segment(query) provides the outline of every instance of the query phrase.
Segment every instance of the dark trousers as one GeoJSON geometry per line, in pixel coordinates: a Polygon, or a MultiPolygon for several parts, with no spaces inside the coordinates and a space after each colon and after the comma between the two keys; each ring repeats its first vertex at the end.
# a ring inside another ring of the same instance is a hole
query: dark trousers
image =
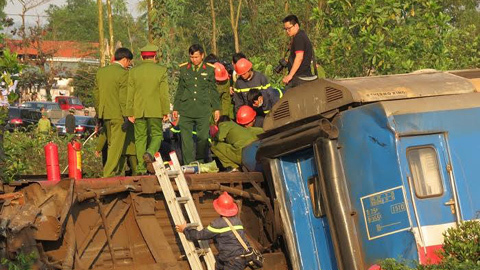
{"type": "Polygon", "coordinates": [[[292,80],[285,86],[284,91],[285,92],[290,89],[294,87],[298,86],[309,81],[303,80],[301,79],[295,76],[294,76],[292,80]]]}
{"type": "Polygon", "coordinates": [[[229,261],[221,261],[217,259],[215,270],[243,270],[246,268],[247,264],[246,259],[242,258],[237,258],[239,259],[233,259],[229,261]]]}

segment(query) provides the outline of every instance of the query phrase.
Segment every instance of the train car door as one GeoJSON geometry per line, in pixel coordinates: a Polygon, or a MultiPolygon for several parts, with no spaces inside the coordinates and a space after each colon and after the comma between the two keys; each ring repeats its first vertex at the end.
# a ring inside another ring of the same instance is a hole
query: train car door
{"type": "Polygon", "coordinates": [[[432,135],[411,136],[401,137],[399,145],[400,160],[404,182],[406,186],[411,208],[413,229],[416,238],[420,263],[434,263],[438,261],[437,250],[442,247],[443,239],[442,233],[448,228],[455,225],[456,219],[460,216],[458,212],[458,204],[456,196],[454,179],[448,153],[448,145],[443,134],[430,134],[432,135]]]}
{"type": "Polygon", "coordinates": [[[308,270],[312,269],[331,270],[336,270],[337,268],[327,217],[323,214],[320,203],[322,199],[318,198],[320,193],[317,179],[318,173],[312,148],[284,156],[278,159],[276,163],[276,189],[280,191],[277,195],[284,202],[285,206],[284,220],[286,231],[291,231],[291,238],[294,243],[296,256],[298,259],[298,263],[292,262],[294,269],[301,269],[308,270]]]}

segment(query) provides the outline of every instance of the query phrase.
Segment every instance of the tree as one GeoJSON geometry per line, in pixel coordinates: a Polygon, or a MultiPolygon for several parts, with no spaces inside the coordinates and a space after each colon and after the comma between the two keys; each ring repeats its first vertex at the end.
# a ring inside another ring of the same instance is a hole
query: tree
{"type": "Polygon", "coordinates": [[[77,70],[70,85],[75,89],[73,95],[78,97],[83,103],[87,107],[94,106],[94,102],[93,91],[95,84],[95,75],[99,67],[91,65],[81,64],[77,70]]]}
{"type": "MultiPolygon", "coordinates": [[[[51,100],[51,90],[53,85],[56,81],[56,77],[60,77],[65,72],[65,68],[59,63],[53,62],[53,57],[58,49],[45,46],[44,45],[45,38],[48,32],[48,29],[40,25],[40,21],[37,21],[37,25],[29,28],[29,34],[25,38],[25,45],[35,49],[37,53],[34,57],[24,59],[25,64],[38,68],[39,75],[38,78],[43,80],[43,82],[37,84],[44,86],[47,96],[47,100],[51,100]]],[[[28,75],[21,77],[21,80],[31,80],[28,75]]]]}
{"type": "Polygon", "coordinates": [[[210,4],[212,23],[212,51],[216,56],[218,53],[217,49],[216,32],[216,18],[215,11],[214,0],[210,0],[210,4]]]}
{"type": "Polygon", "coordinates": [[[235,51],[238,52],[240,51],[239,39],[238,32],[238,25],[240,16],[241,6],[243,1],[242,0],[238,0],[238,4],[235,16],[235,12],[233,0],[229,0],[230,8],[230,20],[233,34],[235,47],[235,51]]]}
{"type": "Polygon", "coordinates": [[[105,66],[105,48],[104,39],[103,20],[103,9],[102,2],[101,0],[97,0],[98,14],[98,30],[99,40],[98,38],[99,43],[100,61],[101,68],[105,66]]]}
{"type": "MultiPolygon", "coordinates": [[[[98,24],[99,9],[98,4],[102,4],[102,10],[107,10],[107,6],[102,1],[92,0],[67,0],[65,5],[61,6],[57,6],[51,5],[46,11],[48,18],[48,28],[52,30],[47,34],[47,39],[52,40],[76,41],[81,42],[99,42],[99,22],[98,24]]],[[[119,41],[123,44],[133,44],[132,51],[144,45],[146,38],[146,28],[141,18],[135,20],[127,9],[125,0],[116,0],[111,2],[112,6],[112,20],[115,42],[119,41]]],[[[109,30],[107,12],[102,12],[102,33],[104,37],[109,36],[109,30]]]]}
{"type": "Polygon", "coordinates": [[[5,167],[6,158],[4,146],[4,137],[5,127],[8,121],[8,105],[13,103],[18,99],[19,95],[15,91],[15,82],[18,78],[18,73],[20,73],[23,67],[18,61],[18,57],[17,54],[11,53],[7,50],[4,50],[0,58],[0,73],[2,74],[0,79],[3,85],[5,85],[6,89],[1,89],[2,93],[0,105],[0,180],[4,181],[6,178],[5,171],[5,167]],[[3,91],[11,91],[7,96],[3,96],[3,91]]]}

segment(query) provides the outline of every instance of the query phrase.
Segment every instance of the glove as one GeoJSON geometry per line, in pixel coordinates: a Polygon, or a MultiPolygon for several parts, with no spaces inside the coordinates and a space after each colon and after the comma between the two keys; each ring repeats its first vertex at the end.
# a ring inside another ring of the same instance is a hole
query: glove
{"type": "Polygon", "coordinates": [[[122,131],[126,132],[128,129],[131,123],[128,119],[127,117],[123,117],[124,119],[124,121],[121,128],[122,128],[122,131]]]}

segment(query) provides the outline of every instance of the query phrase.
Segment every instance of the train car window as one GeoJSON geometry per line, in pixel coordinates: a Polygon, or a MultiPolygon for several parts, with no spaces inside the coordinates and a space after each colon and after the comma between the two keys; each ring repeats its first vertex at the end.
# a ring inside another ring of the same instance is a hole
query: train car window
{"type": "Polygon", "coordinates": [[[323,210],[321,192],[320,185],[318,176],[313,176],[308,179],[308,187],[310,195],[310,199],[311,201],[314,214],[314,216],[318,218],[324,216],[325,211],[323,210]]]}
{"type": "Polygon", "coordinates": [[[416,147],[407,149],[407,157],[414,184],[415,193],[417,197],[422,198],[434,197],[442,195],[444,190],[441,176],[439,166],[438,156],[435,149],[430,146],[426,146],[422,147],[416,147]]]}

